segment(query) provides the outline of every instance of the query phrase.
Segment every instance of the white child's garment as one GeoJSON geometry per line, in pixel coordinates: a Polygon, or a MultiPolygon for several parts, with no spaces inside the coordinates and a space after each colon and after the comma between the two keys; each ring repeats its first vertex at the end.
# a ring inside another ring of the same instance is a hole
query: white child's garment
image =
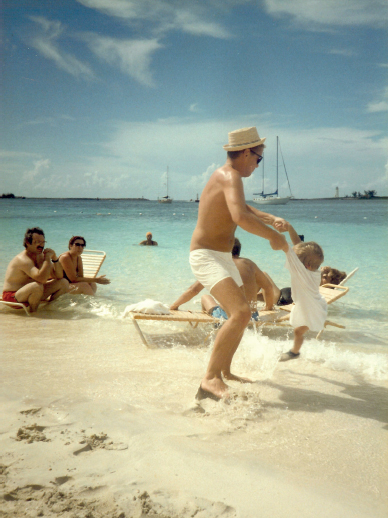
{"type": "Polygon", "coordinates": [[[291,272],[291,292],[292,298],[295,304],[291,311],[290,322],[294,328],[303,326],[307,326],[311,331],[319,331],[323,329],[327,314],[327,304],[324,298],[319,292],[319,288],[321,280],[321,275],[320,271],[311,271],[305,268],[304,264],[300,260],[290,245],[286,256],[286,268],[291,272]]]}

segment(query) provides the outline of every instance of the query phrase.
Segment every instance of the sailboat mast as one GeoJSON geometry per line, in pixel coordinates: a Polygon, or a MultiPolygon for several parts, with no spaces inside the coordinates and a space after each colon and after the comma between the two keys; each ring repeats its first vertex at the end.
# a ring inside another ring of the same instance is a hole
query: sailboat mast
{"type": "Polygon", "coordinates": [[[278,143],[278,141],[279,139],[277,135],[277,160],[276,165],[277,163],[276,168],[276,193],[278,196],[278,146],[279,148],[278,143]]]}
{"type": "Polygon", "coordinates": [[[168,199],[168,167],[167,165],[166,178],[166,183],[167,197],[168,199]]]}
{"type": "Polygon", "coordinates": [[[263,157],[262,164],[262,172],[263,170],[262,175],[262,194],[264,194],[264,159],[263,157]]]}

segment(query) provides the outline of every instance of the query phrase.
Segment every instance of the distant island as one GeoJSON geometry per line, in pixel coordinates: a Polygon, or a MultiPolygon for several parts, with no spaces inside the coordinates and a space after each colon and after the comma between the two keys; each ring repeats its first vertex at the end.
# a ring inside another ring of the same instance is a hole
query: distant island
{"type": "Polygon", "coordinates": [[[23,196],[16,196],[12,193],[7,193],[9,194],[3,194],[2,193],[1,198],[12,199],[25,199],[25,197],[23,196]]]}
{"type": "Polygon", "coordinates": [[[338,188],[337,186],[335,196],[331,197],[311,198],[291,198],[291,201],[301,201],[324,200],[375,200],[388,199],[388,196],[377,196],[377,192],[375,190],[371,190],[367,191],[365,189],[363,193],[355,191],[350,194],[352,195],[339,196],[338,188]]]}

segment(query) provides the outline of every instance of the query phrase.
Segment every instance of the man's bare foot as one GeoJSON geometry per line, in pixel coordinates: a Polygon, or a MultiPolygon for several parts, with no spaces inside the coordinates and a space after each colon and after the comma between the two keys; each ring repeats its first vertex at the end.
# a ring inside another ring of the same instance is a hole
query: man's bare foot
{"type": "Polygon", "coordinates": [[[237,381],[241,383],[253,383],[253,381],[251,379],[243,377],[238,376],[231,373],[230,372],[228,373],[223,372],[222,374],[224,378],[225,379],[229,381],[237,381]]]}
{"type": "Polygon", "coordinates": [[[218,401],[222,398],[228,398],[229,394],[228,393],[228,387],[222,380],[218,378],[214,378],[210,380],[204,378],[201,383],[196,396],[196,400],[201,400],[206,398],[210,398],[218,401]]]}

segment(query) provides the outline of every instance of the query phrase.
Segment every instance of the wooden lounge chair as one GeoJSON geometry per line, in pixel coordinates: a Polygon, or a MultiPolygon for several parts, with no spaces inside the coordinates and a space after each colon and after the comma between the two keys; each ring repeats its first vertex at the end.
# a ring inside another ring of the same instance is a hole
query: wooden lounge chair
{"type": "Polygon", "coordinates": [[[188,322],[193,328],[197,327],[199,323],[208,323],[213,324],[218,323],[221,321],[203,312],[197,312],[177,310],[170,310],[170,314],[150,314],[134,312],[129,312],[129,315],[136,329],[137,330],[144,345],[148,347],[154,347],[146,339],[137,322],[137,320],[143,320],[184,322],[188,322]]]}
{"type": "Polygon", "coordinates": [[[345,284],[358,270],[359,269],[358,267],[356,268],[348,274],[344,280],[339,283],[339,286],[341,286],[345,284]]]}
{"type": "MultiPolygon", "coordinates": [[[[106,257],[106,253],[102,251],[92,250],[84,250],[82,257],[83,266],[84,272],[84,277],[96,277],[106,257]]],[[[29,317],[30,315],[27,308],[24,304],[20,303],[16,303],[4,301],[0,299],[0,304],[16,309],[24,309],[25,312],[29,317]]]]}
{"type": "Polygon", "coordinates": [[[102,251],[94,250],[85,250],[82,254],[82,259],[84,274],[85,277],[96,277],[106,257],[106,253],[102,251]]]}
{"type": "MultiPolygon", "coordinates": [[[[142,320],[184,322],[188,322],[194,329],[200,323],[216,324],[222,321],[203,312],[196,312],[177,310],[170,310],[170,314],[150,314],[134,312],[129,312],[129,315],[144,345],[148,347],[153,347],[146,338],[141,330],[137,321],[142,320]]],[[[290,314],[293,304],[292,304],[270,311],[259,311],[259,321],[251,320],[247,327],[276,326],[290,326],[289,322],[290,314]]],[[[327,284],[320,287],[320,292],[326,300],[327,304],[331,304],[345,295],[349,291],[348,287],[339,286],[337,285],[327,284]]],[[[346,328],[343,325],[327,320],[325,326],[332,326],[340,328],[346,328]]],[[[320,331],[317,336],[318,339],[323,331],[320,331]]]]}

